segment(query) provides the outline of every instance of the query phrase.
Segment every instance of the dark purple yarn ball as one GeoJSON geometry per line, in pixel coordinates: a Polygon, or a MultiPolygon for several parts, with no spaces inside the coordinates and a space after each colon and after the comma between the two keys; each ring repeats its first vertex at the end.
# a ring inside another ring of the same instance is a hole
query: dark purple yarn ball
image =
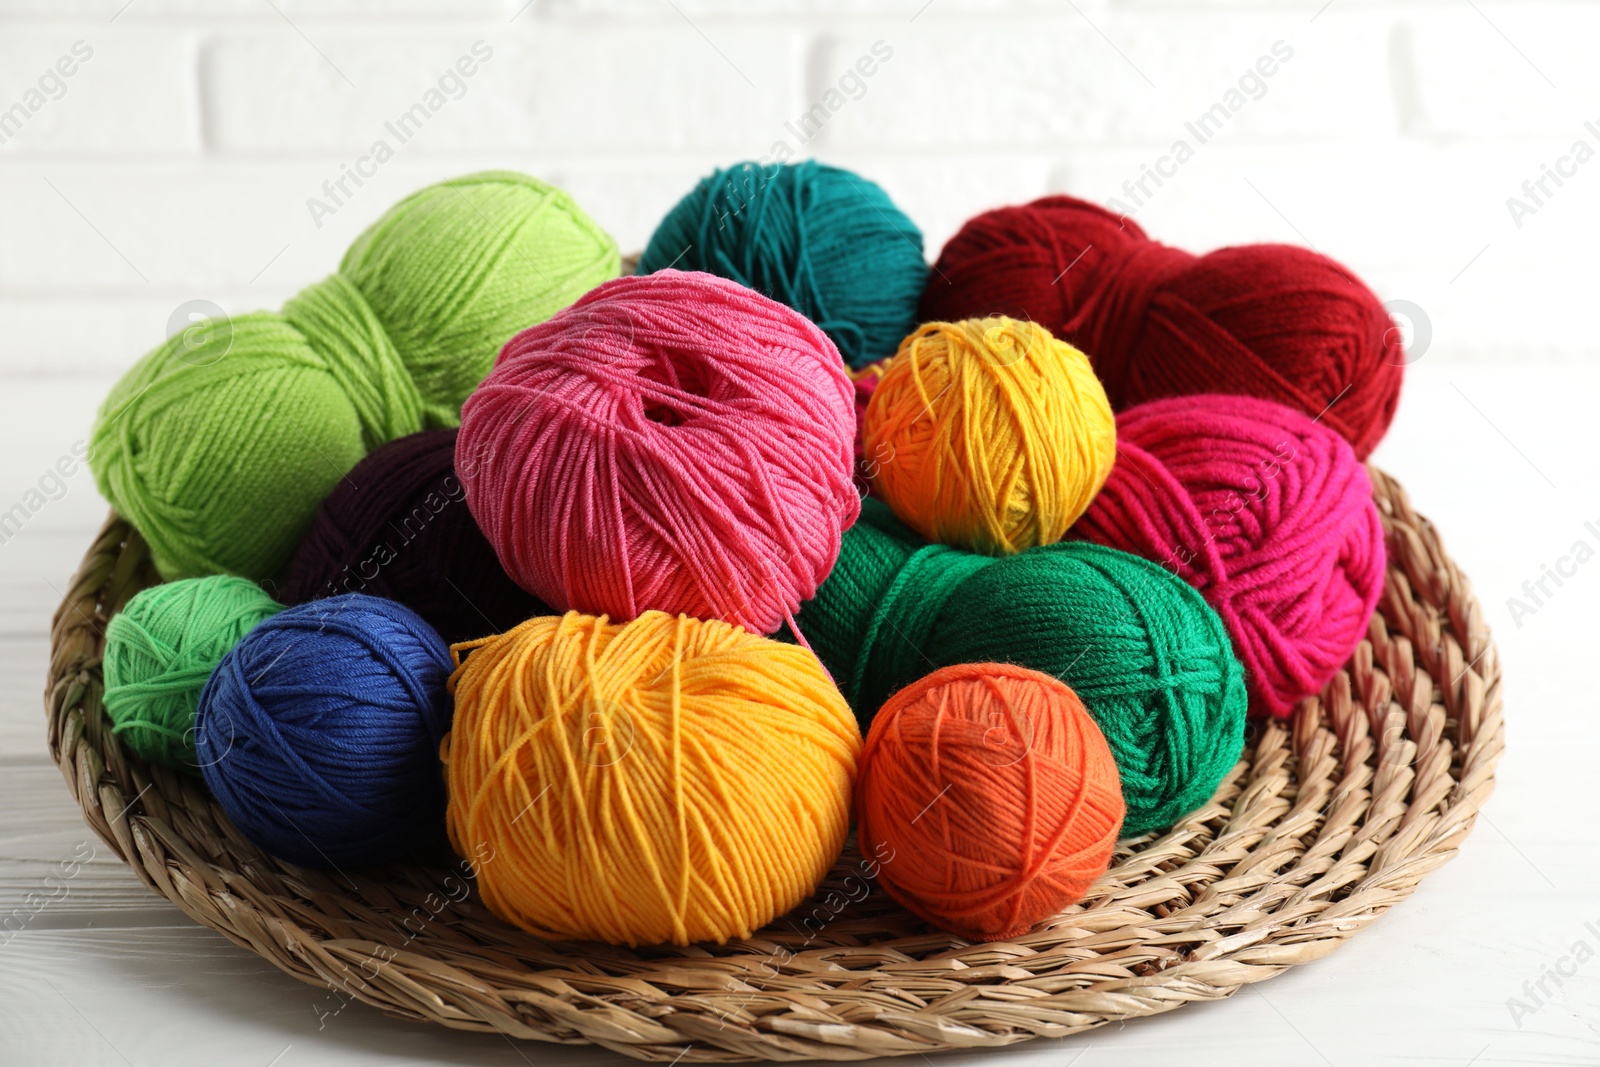
{"type": "Polygon", "coordinates": [[[450,643],[501,633],[534,615],[552,613],[548,607],[510,580],[470,513],[454,466],[456,429],[419,432],[388,443],[365,457],[324,501],[313,524],[296,549],[280,599],[290,605],[346,593],[360,593],[392,599],[413,608],[450,643]]]}

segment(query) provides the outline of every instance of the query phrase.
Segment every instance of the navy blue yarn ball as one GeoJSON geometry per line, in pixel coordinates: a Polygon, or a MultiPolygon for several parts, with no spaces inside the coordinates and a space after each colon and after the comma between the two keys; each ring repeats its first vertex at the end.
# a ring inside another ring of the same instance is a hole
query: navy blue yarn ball
{"type": "Polygon", "coordinates": [[[450,726],[453,703],[445,688],[453,666],[446,643],[416,612],[396,602],[361,594],[346,594],[291,607],[251,630],[214,670],[201,695],[196,722],[196,752],[207,786],[240,831],[263,850],[304,865],[323,868],[368,865],[402,857],[442,827],[445,797],[438,745],[450,726]]]}

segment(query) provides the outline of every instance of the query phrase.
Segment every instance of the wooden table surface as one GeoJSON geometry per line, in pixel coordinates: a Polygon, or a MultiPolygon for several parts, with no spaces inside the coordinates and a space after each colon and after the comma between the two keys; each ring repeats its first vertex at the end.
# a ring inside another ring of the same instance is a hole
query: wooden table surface
{"type": "MultiPolygon", "coordinates": [[[[1599,366],[1526,359],[1474,364],[1430,353],[1412,367],[1396,428],[1374,459],[1402,480],[1476,584],[1503,654],[1509,742],[1497,789],[1461,853],[1376,925],[1327,958],[1219,1001],[1060,1041],[1036,1042],[1006,1051],[940,1055],[939,1064],[1183,1065],[1600,1064],[1600,709],[1594,696],[1600,641],[1600,559],[1561,566],[1571,574],[1528,612],[1513,613],[1507,601],[1583,541],[1600,550],[1599,366]]],[[[248,1067],[378,1064],[601,1064],[622,1060],[609,1052],[461,1034],[392,1019],[357,1003],[330,1015],[332,1001],[189,920],[143,886],[85,826],[46,750],[42,701],[49,615],[105,510],[88,471],[80,471],[0,546],[0,1065],[242,1065],[248,1067]]],[[[12,507],[86,433],[109,377],[8,372],[0,362],[0,513],[12,507]]]]}

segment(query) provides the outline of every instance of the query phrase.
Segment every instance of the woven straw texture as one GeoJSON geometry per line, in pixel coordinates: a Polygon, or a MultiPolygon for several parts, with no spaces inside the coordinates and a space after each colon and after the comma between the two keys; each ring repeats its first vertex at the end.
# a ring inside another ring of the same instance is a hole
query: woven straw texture
{"type": "Polygon", "coordinates": [[[102,707],[101,650],[106,620],[155,577],[143,540],[114,514],[96,538],[54,619],[47,703],[50,746],[89,823],[147,884],[192,917],[303,980],[411,1019],[564,1044],[594,1043],[634,1057],[662,1061],[841,1060],[1004,1045],[1073,1033],[1222,996],[1326,954],[1412,892],[1423,877],[1454,855],[1491,790],[1503,739],[1499,661],[1480,606],[1433,530],[1393,480],[1374,469],[1375,496],[1386,525],[1390,563],[1385,593],[1366,640],[1319,700],[1306,701],[1288,722],[1254,723],[1244,756],[1210,803],[1167,833],[1121,843],[1110,871],[1082,903],[1013,942],[972,945],[922,925],[889,900],[852,846],[813,900],[748,941],[719,946],[642,949],[541,942],[494,919],[471,892],[460,865],[439,862],[343,873],[309,871],[267,856],[240,837],[198,782],[141,761],[118,745],[102,707]]]}

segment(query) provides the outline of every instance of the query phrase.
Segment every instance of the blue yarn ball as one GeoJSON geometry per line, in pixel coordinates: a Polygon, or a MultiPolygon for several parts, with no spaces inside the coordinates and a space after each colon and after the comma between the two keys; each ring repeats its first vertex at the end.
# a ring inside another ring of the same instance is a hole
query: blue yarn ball
{"type": "Polygon", "coordinates": [[[442,836],[445,794],[438,752],[454,708],[445,684],[453,669],[447,644],[416,612],[398,603],[362,594],[346,594],[291,607],[252,629],[222,660],[201,692],[195,729],[198,760],[207,785],[240,832],[266,851],[304,865],[324,868],[371,864],[401,857],[433,831],[442,836]]]}
{"type": "Polygon", "coordinates": [[[827,333],[852,368],[891,355],[916,323],[917,305],[928,276],[920,231],[877,184],[843,169],[808,161],[796,164],[741,163],[704,179],[668,213],[653,235],[637,266],[641,275],[669,267],[715,273],[756,290],[803,313],[827,333]]]}

